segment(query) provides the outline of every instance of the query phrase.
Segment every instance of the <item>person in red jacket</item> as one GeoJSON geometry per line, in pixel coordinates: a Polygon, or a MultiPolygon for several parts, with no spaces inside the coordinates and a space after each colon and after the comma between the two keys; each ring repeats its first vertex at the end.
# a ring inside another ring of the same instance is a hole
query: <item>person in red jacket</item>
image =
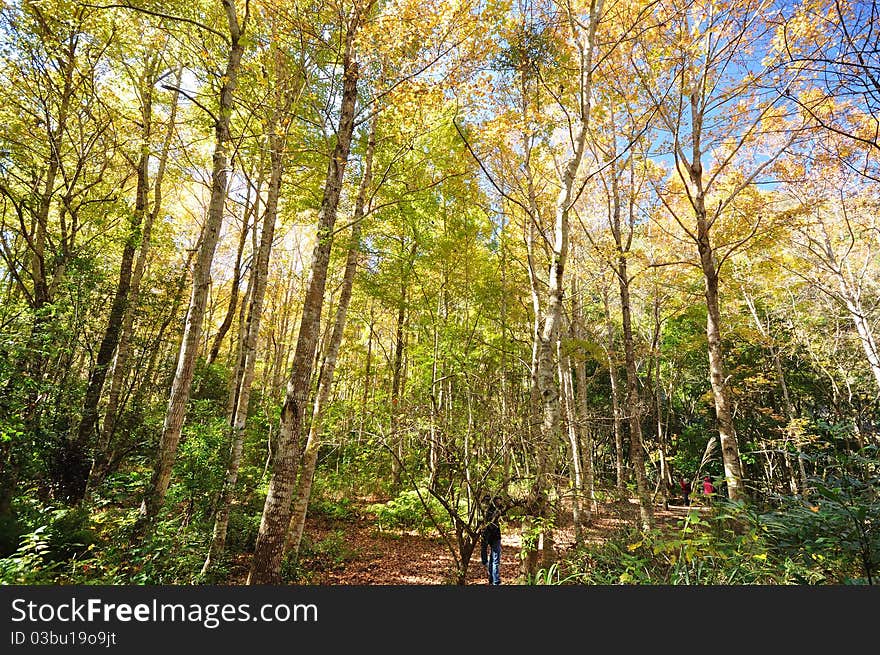
{"type": "Polygon", "coordinates": [[[703,479],[703,495],[709,496],[715,493],[715,488],[711,481],[710,476],[706,475],[703,479]]]}
{"type": "Polygon", "coordinates": [[[691,484],[684,477],[680,477],[679,484],[681,491],[683,499],[683,504],[688,507],[690,503],[689,497],[691,492],[691,484]]]}

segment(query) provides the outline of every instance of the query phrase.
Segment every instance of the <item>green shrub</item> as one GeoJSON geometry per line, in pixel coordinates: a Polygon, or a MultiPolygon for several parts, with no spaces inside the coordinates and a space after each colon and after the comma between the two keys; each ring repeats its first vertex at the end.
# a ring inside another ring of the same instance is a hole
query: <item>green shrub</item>
{"type": "Polygon", "coordinates": [[[226,547],[227,551],[234,552],[248,552],[252,551],[255,545],[261,519],[261,514],[250,514],[240,511],[231,511],[229,515],[227,530],[226,547]]]}
{"type": "Polygon", "coordinates": [[[762,517],[770,540],[776,552],[782,557],[790,560],[802,583],[861,584],[876,584],[880,575],[880,477],[876,473],[860,476],[841,473],[822,480],[813,478],[810,482],[811,492],[806,498],[783,498],[783,507],[762,517]]]}
{"type": "Polygon", "coordinates": [[[423,534],[436,527],[425,509],[425,503],[430,508],[431,514],[438,523],[445,524],[449,522],[449,517],[442,505],[424,489],[420,489],[418,493],[414,490],[404,490],[389,502],[372,504],[367,509],[375,515],[380,529],[414,529],[423,534]]]}
{"type": "Polygon", "coordinates": [[[0,584],[34,585],[41,584],[53,584],[60,564],[48,557],[49,546],[46,526],[42,526],[31,532],[22,536],[21,545],[11,556],[0,559],[0,584]]]}
{"type": "Polygon", "coordinates": [[[142,542],[133,545],[121,545],[118,551],[107,553],[111,562],[122,562],[118,575],[128,584],[147,585],[170,585],[193,584],[200,582],[199,576],[207,551],[210,533],[187,529],[178,517],[168,518],[161,515],[154,528],[142,542]]]}
{"type": "Polygon", "coordinates": [[[284,582],[291,584],[307,584],[313,581],[316,572],[336,570],[344,566],[346,562],[354,558],[357,553],[351,546],[343,530],[337,530],[314,542],[308,535],[303,535],[298,555],[290,554],[286,556],[282,564],[281,575],[284,582]]]}
{"type": "Polygon", "coordinates": [[[342,498],[338,500],[322,497],[314,497],[314,494],[310,499],[308,509],[309,516],[321,516],[331,520],[346,521],[355,518],[356,512],[354,505],[350,499],[342,498]]]}
{"type": "Polygon", "coordinates": [[[211,415],[212,405],[207,401],[197,401],[192,404],[191,416],[183,431],[183,436],[174,466],[173,482],[168,491],[167,502],[169,506],[177,504],[186,505],[188,514],[200,518],[209,518],[212,508],[210,503],[204,500],[218,497],[225,475],[227,454],[229,449],[229,435],[228,424],[225,418],[211,415]]]}
{"type": "Polygon", "coordinates": [[[75,557],[80,559],[99,543],[99,538],[87,509],[80,507],[78,508],[64,508],[53,511],[46,531],[48,548],[47,556],[55,561],[65,561],[75,557]]]}
{"type": "Polygon", "coordinates": [[[579,551],[567,563],[566,581],[587,584],[696,585],[724,585],[783,584],[791,582],[784,569],[771,559],[767,545],[755,520],[741,505],[722,506],[713,516],[701,517],[696,509],[680,522],[678,530],[668,535],[656,530],[644,533],[631,526],[609,534],[603,543],[589,546],[579,551]]]}

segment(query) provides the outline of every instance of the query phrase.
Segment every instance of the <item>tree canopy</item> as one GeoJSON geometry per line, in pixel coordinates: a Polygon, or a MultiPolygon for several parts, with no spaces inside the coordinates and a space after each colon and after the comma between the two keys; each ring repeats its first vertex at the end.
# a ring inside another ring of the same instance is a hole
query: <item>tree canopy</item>
{"type": "Polygon", "coordinates": [[[7,0],[0,13],[0,581],[19,582],[267,584],[308,580],[322,565],[314,520],[368,519],[381,531],[415,529],[436,536],[455,567],[450,582],[467,583],[482,533],[484,495],[503,497],[511,509],[504,525],[521,552],[515,577],[521,583],[796,584],[876,583],[880,567],[880,223],[880,9],[862,0],[329,0],[240,0],[154,1],[7,0]],[[609,511],[632,505],[638,511],[599,545],[586,537],[609,511]],[[681,502],[680,482],[692,484],[691,507],[681,502]],[[710,499],[697,492],[705,475],[715,484],[710,499]]]}

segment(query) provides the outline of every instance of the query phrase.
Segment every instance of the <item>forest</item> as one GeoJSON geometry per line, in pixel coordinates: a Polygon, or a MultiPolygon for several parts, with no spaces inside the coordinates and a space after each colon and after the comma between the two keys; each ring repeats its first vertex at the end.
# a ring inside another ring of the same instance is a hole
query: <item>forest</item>
{"type": "Polygon", "coordinates": [[[874,585],[880,575],[880,99],[880,4],[864,0],[0,0],[0,584],[201,585],[487,584],[482,558],[487,497],[502,502],[502,582],[523,585],[874,585]]]}

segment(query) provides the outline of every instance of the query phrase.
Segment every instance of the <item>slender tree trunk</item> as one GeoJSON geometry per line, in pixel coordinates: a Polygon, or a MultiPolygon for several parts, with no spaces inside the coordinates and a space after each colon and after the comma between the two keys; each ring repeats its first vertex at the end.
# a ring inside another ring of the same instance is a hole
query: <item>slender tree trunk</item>
{"type": "Polygon", "coordinates": [[[88,449],[98,428],[98,406],[106,377],[119,341],[124,322],[124,317],[130,302],[130,294],[136,250],[140,244],[142,223],[148,213],[150,144],[152,125],[152,88],[155,83],[155,71],[158,57],[155,53],[147,58],[147,63],[141,81],[144,99],[141,110],[142,132],[141,152],[136,167],[137,177],[135,199],[135,207],[129,227],[129,235],[123,248],[116,290],[111,305],[107,324],[90,377],[84,400],[83,410],[76,437],[69,442],[65,450],[64,483],[64,494],[70,502],[77,503],[85,496],[88,478],[92,463],[88,463],[88,449]]]}
{"type": "Polygon", "coordinates": [[[581,460],[576,413],[576,402],[574,394],[571,370],[572,364],[570,357],[562,357],[560,352],[558,361],[560,362],[559,371],[564,393],[564,411],[571,456],[571,483],[573,495],[572,500],[572,517],[576,543],[580,545],[583,539],[582,528],[582,511],[583,483],[581,467],[581,460]]]}
{"type": "Polygon", "coordinates": [[[222,0],[226,12],[231,43],[219,99],[219,111],[215,126],[215,147],[213,156],[211,192],[206,221],[193,269],[192,289],[184,332],[151,482],[142,502],[137,529],[138,533],[155,518],[164,503],[181,434],[197,357],[211,278],[211,267],[223,219],[227,188],[231,140],[230,125],[238,74],[244,49],[243,36],[247,15],[240,26],[233,0],[222,0]]]}
{"type": "Polygon", "coordinates": [[[257,192],[254,202],[246,207],[243,217],[243,223],[238,243],[230,293],[230,298],[226,313],[209,350],[207,364],[211,365],[216,360],[225,337],[232,325],[236,313],[241,285],[241,273],[244,250],[247,242],[247,237],[250,231],[249,220],[252,212],[256,215],[258,211],[259,201],[259,192],[257,192]]]}
{"type": "MultiPolygon", "coordinates": [[[[89,486],[94,487],[104,477],[108,454],[115,429],[123,386],[129,370],[129,361],[131,354],[131,342],[135,313],[139,298],[141,281],[146,268],[147,257],[149,252],[153,225],[160,212],[162,203],[162,184],[175,128],[176,116],[178,108],[179,93],[176,89],[173,94],[167,131],[159,158],[153,188],[152,208],[145,218],[138,252],[132,272],[129,293],[113,366],[110,385],[97,456],[89,486]]],[[[183,66],[179,65],[176,72],[175,89],[179,88],[182,76],[183,66]]]]}
{"type": "Polygon", "coordinates": [[[627,473],[624,458],[624,435],[622,415],[619,397],[619,382],[617,368],[616,344],[613,324],[607,290],[603,290],[603,297],[606,319],[606,326],[608,343],[607,354],[611,392],[613,431],[615,451],[616,490],[622,498],[626,492],[627,473]]]}
{"type": "MultiPolygon", "coordinates": [[[[587,503],[583,511],[583,524],[589,524],[592,520],[592,512],[596,510],[595,495],[595,486],[592,457],[593,448],[592,433],[587,426],[587,388],[586,361],[576,362],[576,408],[575,415],[577,422],[577,439],[581,456],[580,460],[583,472],[583,492],[587,503]]],[[[573,313],[575,321],[575,338],[584,339],[583,313],[580,297],[577,292],[573,292],[573,313]]]]}
{"type": "Polygon", "coordinates": [[[357,96],[358,65],[353,56],[353,41],[360,17],[356,12],[348,26],[343,59],[343,89],[336,145],[330,158],[318,221],[318,230],[292,367],[281,412],[277,449],[272,465],[272,472],[247,584],[271,584],[279,582],[284,545],[290,521],[291,505],[298,470],[303,416],[310,390],[313,360],[320,329],[320,321],[337,210],[353,132],[355,107],[357,96]]]}
{"type": "Polygon", "coordinates": [[[534,578],[537,562],[533,539],[539,521],[549,517],[548,483],[556,465],[555,454],[560,435],[560,407],[556,365],[554,360],[563,307],[564,283],[563,277],[568,251],[569,215],[577,198],[575,185],[584,155],[591,111],[593,58],[596,45],[596,29],[602,13],[602,0],[591,0],[589,23],[583,27],[569,14],[570,25],[576,36],[583,29],[586,33],[576,42],[580,55],[580,102],[577,127],[571,154],[562,170],[560,190],[555,203],[554,233],[549,271],[548,289],[537,351],[537,387],[542,409],[541,435],[535,448],[536,458],[536,470],[526,503],[526,516],[523,521],[523,541],[522,574],[524,578],[534,578]]]}
{"type": "Polygon", "coordinates": [[[845,300],[845,304],[850,317],[855,327],[869,366],[879,390],[880,388],[880,353],[870,324],[866,318],[867,314],[862,305],[861,299],[842,278],[840,282],[841,291],[845,300]]]}
{"type": "MultiPolygon", "coordinates": [[[[396,455],[392,460],[392,482],[394,489],[399,489],[401,482],[401,463],[403,459],[403,438],[400,432],[401,400],[401,391],[403,371],[403,361],[405,338],[406,309],[408,285],[408,275],[401,271],[401,294],[398,307],[395,335],[395,347],[392,365],[392,384],[390,400],[391,436],[396,455]]],[[[414,255],[416,247],[415,242],[412,247],[412,254],[414,255]]]]}
{"type": "Polygon", "coordinates": [[[785,446],[783,450],[784,463],[789,474],[790,482],[790,489],[793,494],[800,493],[805,493],[808,486],[807,476],[803,461],[803,455],[798,442],[799,436],[794,424],[797,414],[791,400],[779,351],[772,343],[769,328],[769,320],[766,328],[762,322],[752,299],[743,287],[742,293],[757,329],[767,344],[772,358],[782,393],[787,423],[785,434],[785,446]],[[790,454],[787,448],[788,442],[792,442],[795,448],[798,465],[798,478],[790,461],[790,454]]]}
{"type": "Polygon", "coordinates": [[[660,300],[655,287],[654,306],[654,332],[652,342],[653,368],[653,394],[655,422],[660,461],[660,472],[659,476],[662,486],[662,494],[664,509],[668,509],[669,499],[673,489],[674,479],[669,463],[666,436],[663,422],[662,409],[660,369],[661,356],[660,349],[660,344],[662,325],[660,319],[660,300]]]}
{"type": "Polygon", "coordinates": [[[627,412],[629,420],[630,454],[630,461],[636,481],[636,489],[639,505],[642,528],[647,531],[653,527],[653,506],[645,470],[643,436],[641,422],[642,415],[635,358],[634,332],[632,324],[632,314],[630,288],[631,279],[628,272],[628,259],[633,231],[634,219],[630,211],[628,232],[624,233],[622,223],[622,205],[619,186],[619,171],[614,159],[612,160],[611,173],[611,227],[617,250],[617,259],[612,264],[618,283],[622,323],[622,330],[627,388],[627,412]]]}
{"type": "Polygon", "coordinates": [[[432,491],[437,491],[436,486],[439,473],[440,435],[438,428],[440,421],[440,409],[442,397],[442,384],[437,391],[438,380],[444,376],[438,374],[438,363],[440,359],[439,346],[439,319],[442,309],[442,294],[438,294],[436,313],[438,320],[432,324],[432,357],[430,394],[431,408],[431,414],[429,432],[429,449],[428,453],[429,487],[432,491]]]}
{"type": "Polygon", "coordinates": [[[226,472],[215,521],[210,548],[202,569],[203,575],[210,569],[212,562],[224,552],[230,512],[235,493],[242,455],[251,390],[255,371],[259,333],[267,282],[269,265],[277,220],[280,191],[283,174],[285,136],[277,133],[277,121],[278,115],[269,127],[270,134],[270,178],[266,204],[264,211],[259,243],[249,285],[251,289],[247,317],[241,339],[242,343],[230,396],[229,425],[232,439],[226,472]]]}
{"type": "Polygon", "coordinates": [[[365,422],[367,415],[367,404],[370,397],[372,373],[371,369],[372,361],[373,333],[373,327],[375,318],[373,301],[371,301],[370,308],[369,323],[367,327],[367,348],[364,372],[364,377],[363,392],[361,398],[360,418],[358,430],[358,442],[362,442],[365,422]]]}
{"type": "MultiPolygon", "coordinates": [[[[7,388],[11,391],[16,380],[28,380],[28,386],[24,391],[24,411],[21,420],[24,433],[35,437],[39,432],[43,404],[38,401],[47,361],[45,352],[46,330],[51,318],[45,310],[51,304],[52,294],[48,278],[45,252],[48,236],[48,223],[53,199],[56,194],[55,184],[62,164],[61,159],[62,147],[67,128],[67,124],[76,86],[74,76],[77,66],[76,55],[79,42],[78,35],[66,39],[67,45],[64,62],[55,61],[63,66],[61,89],[57,113],[44,123],[49,150],[46,159],[41,188],[34,209],[30,211],[31,227],[25,226],[24,213],[20,214],[22,231],[28,249],[29,273],[33,286],[29,302],[33,317],[26,352],[14,363],[14,374],[9,377],[7,388]]],[[[13,494],[23,465],[15,443],[10,440],[2,439],[0,446],[0,516],[10,514],[13,494]]],[[[2,419],[19,418],[6,415],[2,419]]],[[[63,461],[59,471],[64,474],[63,461]]]]}
{"type": "MultiPolygon", "coordinates": [[[[744,499],[746,495],[743,486],[743,476],[736,433],[729,403],[724,368],[720,326],[721,322],[719,303],[719,276],[705,221],[705,208],[702,207],[702,218],[698,218],[698,247],[705,285],[705,295],[707,310],[707,331],[710,379],[715,406],[723,462],[727,484],[728,497],[734,501],[744,499]]],[[[703,199],[697,196],[698,202],[703,199]]],[[[702,203],[698,203],[698,214],[699,208],[702,203]]]]}
{"type": "Polygon", "coordinates": [[[653,509],[645,471],[644,452],[641,424],[641,411],[639,394],[631,313],[629,282],[626,257],[622,254],[618,259],[617,271],[621,302],[622,325],[627,379],[627,404],[630,432],[630,460],[635,475],[642,528],[647,531],[653,527],[653,509]]]}
{"type": "Polygon", "coordinates": [[[360,241],[367,194],[372,182],[372,163],[375,146],[375,123],[372,124],[364,161],[364,171],[356,200],[349,246],[332,335],[328,345],[314,406],[299,482],[299,487],[292,514],[288,539],[285,550],[298,554],[305,523],[320,443],[324,411],[329,397],[339,351],[343,338],[356,270],[360,253],[360,241]]]}

